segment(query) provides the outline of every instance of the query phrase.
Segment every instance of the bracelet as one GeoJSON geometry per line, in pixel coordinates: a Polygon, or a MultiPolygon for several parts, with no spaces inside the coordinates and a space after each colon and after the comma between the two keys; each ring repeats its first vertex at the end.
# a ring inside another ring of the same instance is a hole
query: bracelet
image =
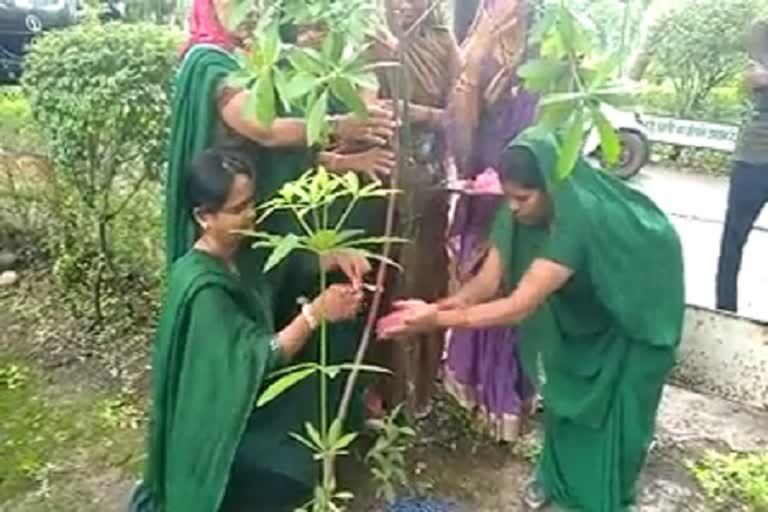
{"type": "Polygon", "coordinates": [[[275,336],[270,339],[270,341],[269,346],[271,351],[276,352],[282,354],[282,346],[276,336],[275,336]]]}
{"type": "Polygon", "coordinates": [[[311,330],[315,330],[318,326],[318,321],[315,315],[311,304],[304,304],[301,309],[301,313],[311,330]]]}

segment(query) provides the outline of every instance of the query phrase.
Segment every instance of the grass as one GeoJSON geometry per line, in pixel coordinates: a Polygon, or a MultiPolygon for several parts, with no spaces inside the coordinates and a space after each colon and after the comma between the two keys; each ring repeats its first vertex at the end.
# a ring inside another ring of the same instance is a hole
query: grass
{"type": "Polygon", "coordinates": [[[122,485],[137,475],[142,461],[143,417],[139,406],[104,393],[61,383],[49,382],[45,375],[26,366],[11,356],[0,354],[0,425],[0,502],[13,512],[52,510],[63,511],[110,510],[95,495],[87,496],[95,490],[89,488],[94,476],[114,479],[122,485]]]}
{"type": "Polygon", "coordinates": [[[708,450],[698,462],[689,465],[697,481],[714,507],[718,511],[768,512],[768,453],[720,453],[708,450]]]}

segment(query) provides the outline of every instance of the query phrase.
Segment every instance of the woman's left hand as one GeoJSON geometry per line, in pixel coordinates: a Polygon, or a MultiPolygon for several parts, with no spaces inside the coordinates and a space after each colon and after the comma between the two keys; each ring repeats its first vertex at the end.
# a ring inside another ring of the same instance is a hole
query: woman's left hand
{"type": "Polygon", "coordinates": [[[345,251],[341,250],[332,252],[328,254],[321,256],[320,260],[322,269],[326,271],[337,270],[341,271],[348,278],[354,289],[358,290],[362,288],[363,281],[363,277],[371,271],[371,266],[368,260],[364,257],[351,251],[345,251]]]}

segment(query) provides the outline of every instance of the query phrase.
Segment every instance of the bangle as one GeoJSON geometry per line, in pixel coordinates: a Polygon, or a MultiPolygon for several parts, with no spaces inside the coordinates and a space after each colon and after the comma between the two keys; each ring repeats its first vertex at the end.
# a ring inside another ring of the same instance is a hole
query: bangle
{"type": "Polygon", "coordinates": [[[279,341],[276,335],[270,339],[270,341],[269,346],[271,351],[276,352],[282,354],[282,346],[279,341]]]}
{"type": "Polygon", "coordinates": [[[315,330],[318,325],[318,321],[314,313],[313,307],[309,304],[304,304],[301,309],[301,313],[303,318],[304,318],[311,330],[315,330]]]}

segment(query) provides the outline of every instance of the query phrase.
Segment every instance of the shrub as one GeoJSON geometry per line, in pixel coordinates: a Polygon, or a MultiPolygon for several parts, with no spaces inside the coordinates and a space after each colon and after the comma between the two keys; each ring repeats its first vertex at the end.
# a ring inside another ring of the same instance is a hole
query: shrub
{"type": "Polygon", "coordinates": [[[0,149],[7,151],[25,152],[40,151],[40,134],[35,132],[32,120],[31,110],[28,102],[20,88],[9,88],[0,90],[0,149]]]}
{"type": "Polygon", "coordinates": [[[713,89],[728,83],[743,69],[746,62],[746,54],[743,43],[749,20],[754,19],[759,9],[758,0],[733,0],[726,2],[719,0],[688,0],[662,15],[650,28],[649,45],[652,55],[652,69],[655,75],[671,82],[674,88],[676,97],[676,114],[686,117],[701,107],[713,89]]]}
{"type": "Polygon", "coordinates": [[[768,455],[759,453],[749,454],[742,454],[734,453],[722,454],[710,451],[698,462],[689,466],[692,472],[717,511],[752,511],[759,512],[768,510],[768,455]]]}
{"type": "MultiPolygon", "coordinates": [[[[686,118],[694,120],[736,125],[740,123],[749,109],[748,101],[742,89],[735,84],[713,89],[710,93],[696,108],[689,112],[686,118]]],[[[664,85],[644,84],[640,100],[640,104],[645,112],[649,114],[677,117],[680,109],[677,95],[671,86],[664,85]]]]}
{"type": "MultiPolygon", "coordinates": [[[[157,181],[165,159],[173,81],[177,66],[176,49],[180,40],[178,34],[164,27],[147,24],[110,24],[86,23],[70,29],[49,33],[35,41],[27,58],[23,85],[35,123],[47,142],[54,167],[54,206],[61,214],[57,237],[52,241],[57,273],[69,284],[85,281],[89,285],[97,318],[101,318],[102,295],[105,283],[120,274],[120,259],[115,257],[116,238],[124,235],[121,218],[134,207],[136,199],[152,181],[157,181]]],[[[157,216],[148,224],[159,225],[159,208],[145,208],[144,214],[157,216]]],[[[162,244],[159,236],[154,243],[162,244]]]]}

